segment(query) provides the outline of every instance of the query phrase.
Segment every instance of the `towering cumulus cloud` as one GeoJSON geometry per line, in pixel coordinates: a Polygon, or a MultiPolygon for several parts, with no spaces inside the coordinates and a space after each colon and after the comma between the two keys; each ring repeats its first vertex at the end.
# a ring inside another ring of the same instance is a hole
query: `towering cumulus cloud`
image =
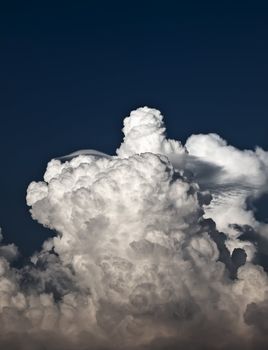
{"type": "Polygon", "coordinates": [[[12,260],[18,255],[14,245],[0,247],[0,341],[2,349],[117,349],[145,350],[154,349],[267,349],[268,278],[264,268],[258,264],[259,251],[266,242],[268,231],[266,224],[256,220],[247,203],[261,196],[267,191],[268,154],[260,149],[254,151],[240,151],[229,145],[216,134],[190,136],[184,147],[179,141],[166,139],[162,114],[157,110],[144,107],[132,112],[124,121],[124,140],[113,157],[94,151],[81,151],[49,162],[42,182],[32,182],[28,187],[27,200],[33,218],[56,233],[55,237],[44,242],[43,249],[31,258],[31,263],[20,269],[12,268],[12,260]]]}

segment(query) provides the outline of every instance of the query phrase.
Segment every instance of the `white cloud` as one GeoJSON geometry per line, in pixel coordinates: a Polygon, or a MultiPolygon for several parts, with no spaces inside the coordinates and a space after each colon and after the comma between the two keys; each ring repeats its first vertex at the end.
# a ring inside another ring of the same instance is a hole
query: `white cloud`
{"type": "MultiPolygon", "coordinates": [[[[43,347],[45,333],[50,334],[49,348],[74,348],[89,349],[101,347],[110,349],[187,348],[215,348],[222,349],[241,346],[249,350],[252,343],[256,349],[266,336],[256,337],[259,327],[255,314],[262,303],[266,303],[268,290],[267,275],[261,267],[252,263],[256,247],[250,240],[240,240],[237,229],[230,228],[228,224],[251,225],[255,230],[262,226],[262,236],[266,232],[264,226],[256,221],[252,212],[245,207],[246,197],[258,195],[266,190],[267,176],[267,155],[263,150],[240,151],[228,145],[217,134],[190,136],[184,148],[179,141],[166,139],[162,116],[159,111],[145,107],[132,112],[124,122],[124,141],[117,151],[117,156],[105,157],[91,151],[69,157],[67,161],[56,159],[49,162],[44,177],[44,181],[31,183],[28,188],[27,201],[34,219],[57,232],[57,236],[44,243],[43,250],[32,257],[32,264],[19,270],[11,268],[4,253],[1,259],[0,296],[0,320],[4,326],[0,332],[0,342],[8,346],[18,343],[22,333],[26,349],[43,347]],[[17,340],[8,336],[8,332],[15,332],[17,340]],[[209,189],[214,197],[210,205],[209,189]],[[224,231],[227,236],[218,232],[217,228],[224,231]]],[[[2,247],[0,253],[14,249],[2,247]]]]}

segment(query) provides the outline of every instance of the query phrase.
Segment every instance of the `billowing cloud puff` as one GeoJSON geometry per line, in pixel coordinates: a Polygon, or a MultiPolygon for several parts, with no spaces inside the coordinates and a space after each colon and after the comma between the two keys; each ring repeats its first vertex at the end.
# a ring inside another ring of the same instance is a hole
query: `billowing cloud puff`
{"type": "Polygon", "coordinates": [[[94,151],[78,152],[65,158],[51,160],[48,164],[43,181],[30,183],[26,197],[33,219],[55,231],[55,236],[43,243],[43,249],[31,258],[31,263],[20,269],[11,268],[9,261],[15,253],[13,246],[0,248],[1,259],[0,290],[1,302],[0,314],[1,322],[0,341],[5,348],[28,349],[179,349],[228,349],[233,348],[264,349],[266,340],[265,312],[267,308],[268,280],[263,267],[257,264],[258,245],[253,237],[261,237],[265,240],[266,225],[257,221],[247,206],[247,199],[265,193],[267,186],[267,154],[263,150],[241,151],[229,146],[217,134],[190,136],[184,148],[180,142],[166,138],[162,115],[157,110],[144,107],[132,112],[124,121],[124,139],[115,156],[107,156],[94,151]]]}
{"type": "Polygon", "coordinates": [[[166,129],[163,123],[163,117],[158,110],[146,107],[143,107],[131,112],[129,117],[125,118],[123,131],[124,135],[124,140],[117,151],[118,156],[122,158],[137,154],[148,152],[156,154],[164,154],[169,156],[183,154],[185,153],[185,149],[179,141],[166,139],[165,133],[166,129]]]}
{"type": "Polygon", "coordinates": [[[246,225],[250,225],[257,228],[258,224],[254,218],[253,213],[246,209],[246,201],[248,197],[256,197],[267,191],[268,185],[268,154],[258,147],[256,151],[246,150],[242,151],[230,146],[216,134],[211,134],[207,135],[193,135],[186,141],[186,147],[190,154],[200,160],[214,164],[219,170],[212,182],[206,185],[214,192],[214,198],[210,206],[207,210],[207,215],[213,218],[216,222],[219,229],[229,231],[228,225],[233,224],[246,225]]]}

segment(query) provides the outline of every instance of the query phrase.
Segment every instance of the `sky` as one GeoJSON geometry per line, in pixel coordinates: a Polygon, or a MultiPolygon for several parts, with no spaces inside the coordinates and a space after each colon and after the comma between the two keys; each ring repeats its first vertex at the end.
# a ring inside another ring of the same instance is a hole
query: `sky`
{"type": "Polygon", "coordinates": [[[0,220],[6,239],[16,243],[26,255],[38,247],[48,233],[32,221],[25,204],[25,191],[32,178],[40,179],[49,159],[85,148],[92,148],[111,154],[120,145],[122,120],[132,109],[146,105],[160,109],[164,114],[170,137],[179,137],[183,141],[193,133],[215,132],[237,147],[253,149],[257,145],[267,148],[268,111],[267,94],[268,68],[267,23],[267,4],[249,1],[225,2],[175,1],[167,2],[99,2],[95,1],[57,2],[52,4],[45,2],[10,2],[1,4],[0,23],[1,116],[2,132],[1,138],[2,162],[5,166],[1,173],[1,207],[0,220]],[[26,245],[23,237],[26,232],[29,240],[26,245]]]}
{"type": "Polygon", "coordinates": [[[267,99],[268,63],[268,6],[266,2],[240,1],[149,1],[143,2],[99,1],[29,2],[9,1],[0,5],[0,114],[1,118],[0,227],[0,348],[21,350],[96,350],[157,350],[182,348],[263,350],[267,348],[268,272],[268,104],[267,99]]]}

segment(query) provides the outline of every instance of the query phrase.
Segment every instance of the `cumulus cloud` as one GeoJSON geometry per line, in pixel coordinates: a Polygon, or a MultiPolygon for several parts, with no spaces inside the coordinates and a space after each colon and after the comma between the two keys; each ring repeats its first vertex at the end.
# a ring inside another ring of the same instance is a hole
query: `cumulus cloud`
{"type": "Polygon", "coordinates": [[[243,225],[247,224],[255,227],[257,224],[252,213],[246,210],[246,199],[250,196],[257,196],[266,191],[267,191],[268,171],[268,154],[259,148],[254,151],[248,150],[241,151],[229,145],[221,138],[215,134],[207,135],[192,135],[187,141],[185,146],[191,155],[203,161],[210,162],[221,169],[211,183],[205,184],[212,189],[215,195],[210,208],[208,208],[209,215],[217,222],[219,229],[224,230],[228,230],[228,225],[233,223],[229,220],[236,219],[235,223],[243,225]]]}
{"type": "Polygon", "coordinates": [[[260,196],[267,191],[268,155],[264,150],[240,151],[229,145],[217,135],[192,135],[183,146],[179,141],[167,139],[162,115],[158,110],[144,107],[132,112],[124,121],[124,139],[115,156],[108,156],[93,150],[78,152],[49,162],[44,177],[44,181],[33,182],[28,186],[27,199],[33,219],[56,232],[56,236],[44,242],[43,249],[32,257],[30,263],[20,269],[13,268],[10,262],[16,254],[14,246],[1,246],[0,251],[1,258],[0,291],[0,316],[1,322],[0,341],[6,349],[153,349],[228,349],[233,348],[264,349],[267,340],[265,318],[268,300],[268,279],[263,267],[257,264],[258,245],[256,237],[266,240],[266,224],[257,221],[252,210],[247,207],[247,199],[260,196]]]}

